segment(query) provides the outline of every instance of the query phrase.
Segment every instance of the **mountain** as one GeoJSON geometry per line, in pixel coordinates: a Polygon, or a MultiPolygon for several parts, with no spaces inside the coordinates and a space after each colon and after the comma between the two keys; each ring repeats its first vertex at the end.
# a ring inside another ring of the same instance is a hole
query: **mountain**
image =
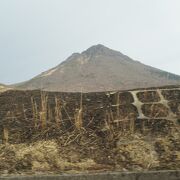
{"type": "Polygon", "coordinates": [[[39,75],[28,81],[16,85],[16,88],[23,89],[41,89],[51,91],[56,91],[75,92],[79,91],[88,92],[99,91],[116,90],[120,90],[151,87],[155,86],[174,85],[180,84],[180,76],[145,65],[138,61],[134,61],[129,57],[117,51],[108,48],[102,45],[96,45],[91,47],[85,51],[81,53],[76,53],[72,54],[69,58],[57,66],[39,75]]]}

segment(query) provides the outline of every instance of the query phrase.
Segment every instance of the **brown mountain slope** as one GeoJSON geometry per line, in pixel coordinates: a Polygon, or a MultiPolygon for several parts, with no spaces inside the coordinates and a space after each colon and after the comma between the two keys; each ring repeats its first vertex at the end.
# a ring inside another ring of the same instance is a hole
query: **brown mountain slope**
{"type": "Polygon", "coordinates": [[[91,47],[85,51],[81,53],[75,53],[71,55],[68,59],[56,67],[45,72],[34,78],[29,81],[16,85],[16,88],[23,89],[42,89],[50,91],[58,91],[75,92],[79,91],[88,92],[98,91],[113,90],[119,90],[139,88],[143,88],[155,86],[171,85],[175,85],[180,84],[180,76],[163,71],[143,64],[128,57],[117,51],[112,50],[102,45],[97,45],[91,47]]]}

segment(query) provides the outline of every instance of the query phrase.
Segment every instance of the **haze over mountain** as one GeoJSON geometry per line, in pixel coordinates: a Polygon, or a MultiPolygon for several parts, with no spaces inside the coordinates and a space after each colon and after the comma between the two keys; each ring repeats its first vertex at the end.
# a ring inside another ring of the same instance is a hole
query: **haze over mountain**
{"type": "Polygon", "coordinates": [[[129,57],[117,51],[108,48],[102,45],[96,45],[91,47],[85,51],[81,53],[75,53],[73,54],[63,62],[57,66],[39,75],[28,81],[15,85],[16,88],[23,89],[41,89],[51,91],[80,92],[106,91],[113,90],[124,90],[138,88],[143,88],[157,86],[171,85],[175,85],[180,84],[180,76],[145,65],[138,61],[133,60],[129,57]]]}

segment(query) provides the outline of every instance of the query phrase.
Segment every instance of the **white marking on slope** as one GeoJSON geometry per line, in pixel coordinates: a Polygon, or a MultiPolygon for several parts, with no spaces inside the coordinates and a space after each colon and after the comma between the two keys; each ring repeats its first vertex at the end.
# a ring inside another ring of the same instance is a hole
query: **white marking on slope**
{"type": "Polygon", "coordinates": [[[160,103],[164,105],[164,107],[165,105],[167,109],[168,108],[169,113],[167,114],[169,114],[167,118],[172,119],[176,119],[176,116],[172,111],[168,104],[169,101],[165,99],[163,95],[162,94],[162,90],[158,89],[157,90],[157,91],[159,95],[161,100],[160,99],[160,103]]]}
{"type": "Polygon", "coordinates": [[[145,103],[140,102],[137,96],[137,93],[140,91],[129,91],[133,96],[134,102],[132,103],[137,109],[139,115],[138,118],[140,119],[144,119],[149,117],[146,117],[143,113],[141,107],[142,109],[142,105],[145,103]]]}
{"type": "Polygon", "coordinates": [[[58,68],[56,68],[51,70],[50,70],[42,74],[40,77],[44,77],[52,75],[58,68]]]}

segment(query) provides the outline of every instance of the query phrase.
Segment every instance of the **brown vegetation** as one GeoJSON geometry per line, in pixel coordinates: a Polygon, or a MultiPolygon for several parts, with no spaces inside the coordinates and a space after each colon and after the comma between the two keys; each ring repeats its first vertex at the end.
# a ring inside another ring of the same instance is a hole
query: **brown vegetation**
{"type": "MultiPolygon", "coordinates": [[[[2,144],[0,144],[0,174],[15,173],[62,173],[60,172],[75,173],[88,171],[109,171],[116,170],[120,171],[170,169],[180,169],[180,146],[179,141],[180,137],[178,119],[179,119],[178,100],[177,98],[172,101],[167,101],[163,106],[161,99],[161,93],[158,97],[160,98],[158,102],[153,103],[152,96],[157,96],[157,93],[145,93],[149,90],[144,90],[142,94],[138,94],[141,100],[140,105],[142,105],[142,113],[149,118],[139,119],[138,104],[134,104],[134,95],[129,92],[115,92],[89,93],[85,94],[81,93],[53,93],[37,91],[8,91],[0,94],[0,136],[2,140],[2,144]],[[174,102],[173,106],[167,106],[168,102],[172,104],[174,102]]],[[[173,97],[166,92],[166,93],[165,100],[173,97]]]]}

